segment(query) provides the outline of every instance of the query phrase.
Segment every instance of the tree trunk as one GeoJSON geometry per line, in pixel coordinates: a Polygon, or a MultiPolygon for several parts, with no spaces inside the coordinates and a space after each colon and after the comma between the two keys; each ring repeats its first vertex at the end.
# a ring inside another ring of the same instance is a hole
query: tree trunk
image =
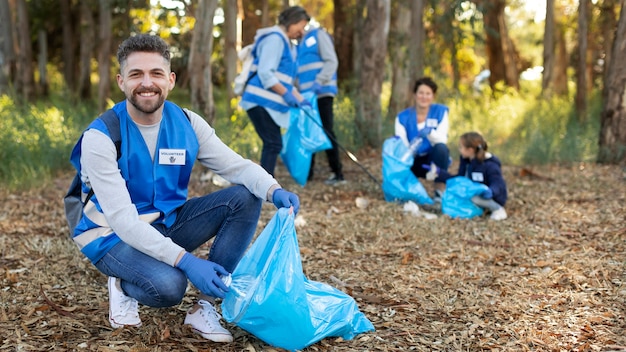
{"type": "Polygon", "coordinates": [[[333,0],[334,6],[334,11],[333,15],[334,21],[334,45],[339,61],[337,74],[339,82],[344,82],[353,77],[354,71],[354,66],[353,47],[355,18],[354,11],[355,8],[353,0],[333,0]]]}
{"type": "Polygon", "coordinates": [[[586,119],[587,103],[587,52],[588,12],[587,1],[579,1],[578,24],[577,32],[578,38],[578,61],[576,70],[577,78],[575,104],[579,120],[582,121],[586,119]]]}
{"type": "Polygon", "coordinates": [[[76,86],[75,75],[74,53],[75,51],[75,40],[72,25],[74,23],[72,19],[71,12],[70,0],[59,0],[59,6],[61,18],[62,32],[62,57],[63,75],[67,88],[73,93],[76,86]]]}
{"type": "Polygon", "coordinates": [[[550,96],[552,91],[555,62],[555,34],[556,32],[555,27],[554,0],[546,0],[546,15],[544,32],[543,63],[542,86],[542,95],[546,97],[550,96]]]}
{"type": "Polygon", "coordinates": [[[19,49],[17,53],[17,64],[18,78],[16,82],[16,90],[26,102],[34,99],[36,94],[34,81],[33,62],[33,55],[31,45],[30,31],[26,0],[16,0],[17,12],[17,23],[18,45],[19,49]]]}
{"type": "Polygon", "coordinates": [[[98,40],[99,44],[98,61],[99,82],[98,87],[98,107],[99,111],[104,111],[106,108],[106,102],[110,95],[111,87],[111,59],[112,31],[111,24],[112,20],[111,7],[111,0],[99,0],[99,31],[98,40]]]}
{"type": "Polygon", "coordinates": [[[616,1],[614,0],[603,0],[600,14],[601,18],[600,22],[603,40],[604,63],[602,67],[603,69],[603,97],[605,101],[607,92],[606,87],[606,83],[609,79],[608,74],[608,68],[612,59],[613,59],[612,48],[614,41],[614,33],[617,26],[617,21],[615,9],[616,1]]]}
{"type": "Polygon", "coordinates": [[[14,51],[12,29],[13,29],[11,11],[8,0],[0,0],[0,95],[7,93],[9,90],[11,79],[13,78],[13,74],[15,70],[16,58],[14,51]]]}
{"type": "Polygon", "coordinates": [[[90,5],[90,1],[80,1],[80,60],[78,86],[78,95],[80,99],[89,101],[92,99],[91,92],[91,61],[93,52],[95,47],[94,20],[90,5]]]}
{"type": "Polygon", "coordinates": [[[212,125],[215,119],[215,110],[213,98],[213,88],[212,81],[211,64],[210,60],[213,49],[213,16],[217,6],[217,0],[207,0],[199,3],[196,19],[196,23],[194,27],[190,52],[190,57],[188,65],[188,70],[190,78],[191,104],[193,109],[202,113],[207,121],[212,125]]]}
{"type": "Polygon", "coordinates": [[[519,73],[515,56],[515,49],[509,36],[506,24],[504,11],[506,7],[506,0],[481,0],[476,2],[481,5],[483,14],[483,19],[486,35],[486,50],[488,58],[489,67],[491,74],[489,78],[490,85],[493,91],[497,82],[502,81],[508,86],[519,89],[519,73]]]}
{"type": "MultiPolygon", "coordinates": [[[[236,77],[238,60],[237,56],[238,44],[238,40],[237,36],[238,32],[238,25],[239,21],[238,16],[237,0],[226,0],[224,10],[225,15],[224,34],[224,59],[226,76],[228,100],[230,102],[235,97],[232,88],[232,83],[236,77]]],[[[232,110],[229,103],[228,106],[228,115],[231,116],[232,110]]]]}
{"type": "MultiPolygon", "coordinates": [[[[607,75],[608,79],[606,83],[607,89],[607,94],[605,104],[601,117],[601,126],[599,142],[599,150],[598,161],[605,163],[626,163],[626,102],[625,98],[626,88],[626,60],[620,59],[610,60],[607,75]]],[[[622,58],[626,57],[626,7],[623,0],[621,9],[613,47],[613,57],[618,58],[622,58]]]]}
{"type": "Polygon", "coordinates": [[[568,81],[568,75],[567,70],[569,66],[569,57],[567,49],[566,35],[567,27],[565,23],[561,22],[557,23],[556,42],[556,58],[553,83],[555,93],[560,96],[568,96],[569,92],[568,81]]]}
{"type": "Polygon", "coordinates": [[[39,91],[42,96],[47,97],[49,93],[49,87],[47,71],[48,56],[47,37],[47,33],[43,30],[38,30],[38,39],[39,53],[38,57],[39,77],[39,91]]]}
{"type": "Polygon", "coordinates": [[[412,42],[413,36],[411,22],[413,15],[411,11],[411,4],[412,0],[399,0],[394,3],[391,13],[391,23],[389,37],[388,54],[390,62],[392,79],[390,100],[386,118],[392,122],[398,112],[405,108],[410,104],[411,90],[411,82],[413,78],[410,72],[410,68],[413,63],[410,60],[410,47],[415,44],[412,42]]]}
{"type": "Polygon", "coordinates": [[[357,128],[363,137],[364,145],[376,148],[380,146],[381,138],[381,107],[380,96],[385,73],[385,62],[390,16],[390,0],[366,0],[366,16],[363,23],[361,52],[359,88],[356,110],[356,122],[357,128]]]}
{"type": "Polygon", "coordinates": [[[413,64],[410,67],[410,72],[409,76],[412,82],[409,86],[410,97],[407,103],[412,105],[412,90],[413,86],[412,83],[419,77],[423,76],[424,66],[424,48],[425,30],[423,18],[425,5],[423,0],[413,0],[411,11],[412,15],[411,24],[411,30],[413,40],[409,50],[410,56],[410,60],[413,64]]]}

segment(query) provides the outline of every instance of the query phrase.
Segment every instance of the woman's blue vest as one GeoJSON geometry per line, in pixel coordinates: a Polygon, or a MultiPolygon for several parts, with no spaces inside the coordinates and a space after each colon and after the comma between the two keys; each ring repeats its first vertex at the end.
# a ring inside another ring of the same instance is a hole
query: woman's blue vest
{"type": "MultiPolygon", "coordinates": [[[[324,63],[319,53],[319,44],[317,38],[320,28],[316,28],[308,32],[303,38],[298,46],[298,78],[300,91],[304,93],[311,89],[318,73],[322,70],[324,63]],[[307,41],[308,38],[314,38],[316,39],[307,41]],[[306,45],[310,43],[310,47],[306,45]]],[[[337,75],[335,71],[333,75],[332,80],[323,85],[321,90],[317,95],[328,94],[336,95],[338,91],[337,86],[337,75]]]]}
{"type": "MultiPolygon", "coordinates": [[[[416,111],[415,107],[410,107],[400,112],[398,115],[399,122],[403,125],[406,131],[408,141],[410,142],[418,136],[419,130],[417,124],[416,111]]],[[[431,128],[436,129],[444,118],[445,114],[448,110],[447,106],[439,104],[431,104],[426,120],[425,128],[431,128]]],[[[423,155],[429,152],[433,148],[428,139],[424,139],[418,149],[416,155],[423,155]]]]}
{"type": "Polygon", "coordinates": [[[254,103],[260,106],[281,112],[287,112],[290,108],[281,95],[277,94],[273,90],[264,88],[256,71],[259,63],[259,58],[257,54],[257,48],[260,41],[271,35],[278,35],[284,42],[284,47],[279,65],[275,74],[281,83],[288,91],[292,90],[297,68],[296,62],[293,58],[289,49],[291,44],[287,41],[282,33],[277,30],[265,34],[257,39],[252,51],[254,58],[253,64],[250,73],[250,77],[242,96],[242,100],[254,103]]]}
{"type": "MultiPolygon", "coordinates": [[[[199,147],[196,135],[186,115],[180,107],[170,102],[165,102],[153,161],[139,129],[129,116],[126,109],[126,100],[112,107],[120,121],[120,129],[121,143],[118,164],[122,176],[125,180],[132,202],[136,207],[140,218],[150,217],[150,223],[160,223],[169,227],[175,222],[178,208],[186,202],[188,193],[188,185],[192,169],[196,159],[199,147]]],[[[110,228],[104,219],[97,197],[93,195],[85,208],[83,215],[75,230],[74,239],[83,253],[94,263],[98,261],[111,248],[121,240],[110,228]]],[[[74,148],[71,160],[74,165],[79,165],[80,160],[82,136],[74,148]]],[[[94,128],[108,135],[108,130],[102,121],[97,119],[87,129],[94,128]]],[[[89,188],[83,183],[83,192],[88,192],[89,188]]]]}

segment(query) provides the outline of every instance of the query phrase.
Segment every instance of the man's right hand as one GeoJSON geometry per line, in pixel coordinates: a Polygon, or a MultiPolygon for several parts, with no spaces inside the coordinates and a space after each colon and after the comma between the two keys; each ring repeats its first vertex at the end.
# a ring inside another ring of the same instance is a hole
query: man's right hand
{"type": "Polygon", "coordinates": [[[224,293],[229,291],[229,289],[220,278],[220,275],[226,276],[230,274],[220,265],[216,263],[198,258],[188,252],[183,255],[176,267],[183,271],[189,280],[204,294],[214,297],[224,298],[225,294],[224,293]]]}

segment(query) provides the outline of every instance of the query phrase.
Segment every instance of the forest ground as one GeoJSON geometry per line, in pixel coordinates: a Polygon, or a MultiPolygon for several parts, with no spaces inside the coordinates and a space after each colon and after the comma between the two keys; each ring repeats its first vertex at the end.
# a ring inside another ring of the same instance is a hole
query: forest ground
{"type": "MultiPolygon", "coordinates": [[[[405,212],[400,204],[386,202],[380,189],[357,165],[346,158],[344,162],[348,184],[336,187],[325,185],[324,159],[318,158],[317,179],[300,188],[280,165],[276,174],[281,184],[301,195],[301,225],[297,229],[304,273],[311,280],[327,283],[351,295],[377,330],[344,342],[341,338],[327,338],[309,347],[304,351],[526,351],[626,351],[626,171],[621,167],[582,163],[568,166],[551,165],[529,168],[503,167],[509,189],[508,220],[494,223],[485,217],[470,220],[452,219],[440,214],[433,220],[405,212]],[[356,198],[367,199],[366,208],[356,206],[356,198]]],[[[21,192],[0,191],[0,351],[277,351],[234,325],[227,324],[236,340],[228,345],[207,342],[182,325],[185,311],[198,293],[193,287],[180,305],[164,309],[140,307],[143,324],[141,328],[113,330],[109,325],[106,280],[80,253],[68,237],[61,199],[72,176],[67,174],[40,188],[21,192]]],[[[360,153],[359,161],[380,179],[381,157],[376,151],[360,153]]],[[[202,181],[202,172],[194,171],[190,195],[198,195],[218,189],[212,182],[202,181]]],[[[276,211],[270,204],[264,205],[258,229],[259,233],[276,211]]]]}

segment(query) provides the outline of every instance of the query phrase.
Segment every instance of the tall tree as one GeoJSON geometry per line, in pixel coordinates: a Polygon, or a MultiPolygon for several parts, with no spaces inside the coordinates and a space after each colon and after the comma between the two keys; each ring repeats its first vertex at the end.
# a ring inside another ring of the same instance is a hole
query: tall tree
{"type": "MultiPolygon", "coordinates": [[[[608,68],[613,57],[612,50],[613,42],[614,44],[615,28],[617,27],[616,0],[604,0],[601,5],[600,18],[600,23],[603,42],[604,62],[602,67],[604,76],[603,81],[608,83],[608,68]]],[[[606,84],[603,85],[603,96],[606,96],[606,84]]]]}
{"type": "Polygon", "coordinates": [[[104,111],[106,108],[106,102],[110,95],[111,87],[111,59],[112,37],[112,28],[111,24],[112,20],[111,7],[111,0],[99,0],[99,30],[98,41],[99,45],[98,60],[98,71],[99,75],[98,94],[98,107],[99,111],[104,111]]]}
{"type": "Polygon", "coordinates": [[[59,0],[59,7],[62,30],[62,56],[63,74],[66,85],[70,91],[74,91],[76,86],[75,77],[75,66],[74,62],[75,58],[75,41],[72,24],[74,23],[72,19],[70,0],[59,0]]]}
{"type": "Polygon", "coordinates": [[[391,21],[388,46],[388,54],[392,69],[392,86],[387,116],[389,120],[393,120],[399,111],[414,103],[412,91],[414,81],[423,72],[423,42],[425,35],[423,18],[424,0],[400,0],[392,4],[391,21]]]}
{"type": "Polygon", "coordinates": [[[556,32],[555,25],[554,0],[546,0],[546,12],[543,47],[543,63],[542,86],[542,93],[545,97],[550,95],[553,83],[552,84],[555,62],[555,36],[556,32]]]}
{"type": "Polygon", "coordinates": [[[78,87],[77,88],[79,98],[83,100],[91,100],[91,63],[93,52],[95,48],[95,28],[92,10],[90,5],[91,1],[80,1],[80,51],[78,87]]]}
{"type": "Polygon", "coordinates": [[[7,93],[9,89],[11,79],[15,70],[16,58],[13,45],[12,24],[11,8],[10,8],[8,0],[0,0],[0,95],[7,93]]]}
{"type": "Polygon", "coordinates": [[[46,32],[41,28],[38,32],[38,43],[39,53],[38,57],[39,77],[39,90],[42,96],[48,96],[49,90],[48,76],[47,72],[48,54],[48,45],[47,36],[46,32]]]}
{"type": "Polygon", "coordinates": [[[581,0],[583,1],[579,1],[578,24],[577,32],[578,40],[578,60],[576,68],[577,78],[575,104],[579,119],[586,119],[587,103],[587,84],[588,80],[587,73],[587,53],[588,17],[588,1],[581,0]]]}
{"type": "MultiPolygon", "coordinates": [[[[569,54],[567,48],[567,32],[569,27],[566,22],[565,18],[562,16],[557,16],[556,25],[556,46],[555,61],[553,79],[553,85],[555,94],[562,96],[567,96],[569,93],[568,80],[569,54]]],[[[563,13],[557,10],[556,14],[563,13]]]]}
{"type": "Polygon", "coordinates": [[[363,138],[365,146],[379,147],[381,139],[381,103],[380,98],[385,72],[381,68],[385,66],[385,61],[390,18],[390,0],[365,0],[365,9],[363,27],[361,33],[366,34],[361,37],[359,75],[358,96],[356,110],[356,125],[363,138]]]}
{"type": "Polygon", "coordinates": [[[333,0],[334,8],[334,29],[333,33],[335,50],[339,60],[339,64],[337,74],[339,82],[343,82],[351,78],[354,72],[354,65],[353,48],[355,21],[355,0],[333,0]]]}
{"type": "Polygon", "coordinates": [[[414,45],[411,21],[413,17],[411,10],[411,4],[414,0],[399,0],[392,3],[391,22],[388,43],[388,53],[391,69],[391,93],[387,115],[387,119],[391,120],[403,109],[410,103],[411,90],[410,83],[413,79],[410,72],[410,68],[412,65],[410,54],[410,48],[414,45]]]}
{"type": "Polygon", "coordinates": [[[17,16],[17,35],[18,39],[17,62],[17,73],[16,90],[24,100],[31,100],[35,98],[36,93],[34,81],[34,74],[32,65],[33,61],[33,56],[31,44],[29,19],[26,0],[16,0],[17,16]]]}
{"type": "Polygon", "coordinates": [[[495,84],[500,81],[504,81],[505,85],[519,89],[519,75],[518,64],[516,58],[516,51],[512,41],[509,36],[505,16],[506,0],[474,0],[483,14],[483,19],[486,35],[486,49],[490,74],[489,80],[491,88],[495,90],[495,84]]]}
{"type": "MultiPolygon", "coordinates": [[[[598,161],[605,163],[626,163],[626,61],[622,59],[614,59],[609,61],[606,86],[606,96],[601,118],[601,126],[599,142],[599,150],[598,161]]],[[[613,50],[613,58],[622,58],[626,57],[626,6],[624,1],[622,1],[619,19],[614,41],[613,50]]]]}
{"type": "Polygon", "coordinates": [[[238,30],[239,14],[237,0],[226,0],[224,6],[224,15],[225,19],[224,32],[224,58],[227,86],[228,98],[229,102],[234,96],[232,89],[232,83],[236,75],[238,59],[237,58],[238,42],[238,30]]]}
{"type": "Polygon", "coordinates": [[[207,0],[199,2],[196,14],[196,21],[193,32],[188,69],[190,80],[191,102],[193,109],[202,112],[209,123],[213,124],[215,117],[215,109],[213,97],[213,91],[211,65],[211,56],[213,49],[213,18],[217,5],[217,0],[207,0]]]}

